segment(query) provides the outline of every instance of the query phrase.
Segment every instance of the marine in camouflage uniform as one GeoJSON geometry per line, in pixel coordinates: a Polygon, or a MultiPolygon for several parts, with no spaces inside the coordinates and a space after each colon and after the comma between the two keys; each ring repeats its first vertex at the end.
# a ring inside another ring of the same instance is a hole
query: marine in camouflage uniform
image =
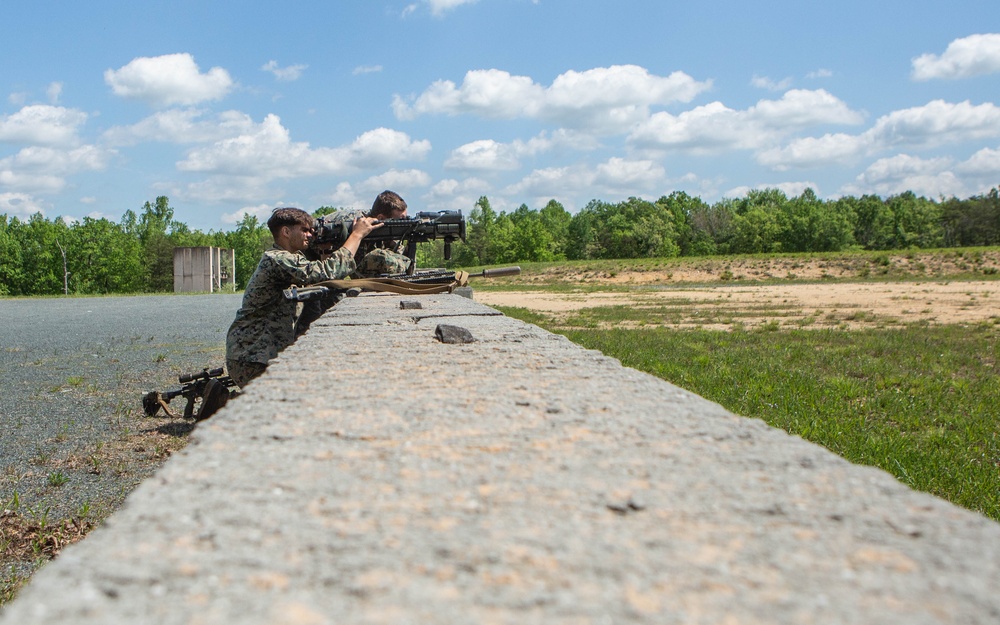
{"type": "Polygon", "coordinates": [[[357,268],[354,257],[361,240],[372,228],[371,223],[354,224],[354,232],[345,244],[324,260],[309,260],[303,253],[312,237],[313,218],[303,210],[284,207],[275,211],[268,223],[275,240],[275,245],[264,253],[246,288],[241,307],[228,331],[226,345],[226,363],[229,374],[240,388],[267,368],[267,363],[286,347],[294,342],[302,304],[284,298],[283,290],[294,284],[303,285],[344,278],[355,272],[357,268]]]}
{"type": "MultiPolygon", "coordinates": [[[[378,242],[362,240],[355,255],[356,271],[350,276],[355,279],[374,277],[386,274],[402,274],[409,270],[411,261],[403,252],[404,242],[382,241],[378,242]]],[[[341,226],[354,223],[358,217],[365,216],[380,220],[405,218],[407,209],[406,201],[394,191],[386,190],[377,196],[370,211],[366,213],[359,210],[341,210],[321,217],[320,221],[331,224],[336,229],[341,226]]],[[[304,333],[311,323],[344,298],[347,292],[342,290],[334,290],[319,299],[305,302],[296,327],[296,335],[304,333]]],[[[322,260],[330,255],[332,243],[318,244],[314,242],[305,252],[306,256],[312,260],[322,260]]]]}
{"type": "Polygon", "coordinates": [[[260,370],[282,350],[295,340],[297,323],[301,309],[301,303],[285,299],[282,292],[292,285],[309,285],[328,280],[343,279],[356,270],[356,264],[352,254],[343,248],[334,252],[331,257],[323,261],[309,261],[300,253],[293,253],[275,246],[265,252],[245,291],[241,306],[227,334],[227,370],[241,388],[248,379],[240,373],[245,369],[260,370]]]}

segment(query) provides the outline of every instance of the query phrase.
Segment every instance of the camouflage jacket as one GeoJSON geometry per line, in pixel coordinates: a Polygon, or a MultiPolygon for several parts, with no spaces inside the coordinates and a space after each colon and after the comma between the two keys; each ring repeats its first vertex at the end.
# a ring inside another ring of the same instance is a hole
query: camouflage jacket
{"type": "Polygon", "coordinates": [[[339,249],[326,261],[310,261],[300,253],[292,253],[277,246],[265,251],[246,288],[241,307],[228,331],[226,344],[227,360],[238,360],[265,364],[294,341],[296,324],[301,308],[301,303],[284,299],[282,291],[293,284],[304,285],[335,279],[343,279],[356,270],[355,260],[347,250],[339,249]]]}

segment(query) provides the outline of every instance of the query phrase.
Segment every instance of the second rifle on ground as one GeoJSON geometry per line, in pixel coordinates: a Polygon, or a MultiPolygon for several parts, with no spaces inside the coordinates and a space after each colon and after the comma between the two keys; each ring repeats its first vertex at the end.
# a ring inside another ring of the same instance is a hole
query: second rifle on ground
{"type": "Polygon", "coordinates": [[[210,381],[215,380],[216,384],[221,384],[225,393],[231,394],[235,383],[225,372],[222,367],[213,369],[204,368],[201,372],[180,375],[177,381],[184,386],[178,389],[163,392],[151,391],[143,395],[142,402],[144,413],[149,417],[155,416],[161,408],[169,417],[177,417],[170,410],[168,405],[171,400],[177,397],[184,397],[186,401],[183,418],[194,419],[199,417],[203,411],[195,412],[196,401],[204,399],[206,389],[210,381]]]}

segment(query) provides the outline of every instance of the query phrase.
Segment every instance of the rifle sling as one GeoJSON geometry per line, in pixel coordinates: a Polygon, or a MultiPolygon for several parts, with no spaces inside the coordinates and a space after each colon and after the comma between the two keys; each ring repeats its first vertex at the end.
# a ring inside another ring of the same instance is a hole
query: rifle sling
{"type": "Polygon", "coordinates": [[[330,280],[317,283],[312,286],[321,286],[333,289],[341,289],[360,288],[372,291],[409,295],[451,293],[456,287],[468,285],[468,273],[463,271],[456,271],[454,280],[448,283],[428,284],[418,284],[401,279],[385,278],[371,278],[340,280],[330,280]]]}

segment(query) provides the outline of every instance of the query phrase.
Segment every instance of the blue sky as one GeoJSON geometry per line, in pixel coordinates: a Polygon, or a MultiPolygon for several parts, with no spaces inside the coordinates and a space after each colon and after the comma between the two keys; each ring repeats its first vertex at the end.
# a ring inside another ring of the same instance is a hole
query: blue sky
{"type": "Polygon", "coordinates": [[[386,187],[402,193],[413,210],[470,209],[485,194],[497,210],[512,211],[522,204],[538,209],[554,198],[574,213],[594,198],[615,203],[632,195],[652,200],[678,189],[712,202],[760,187],[777,187],[794,196],[811,186],[821,198],[911,190],[930,197],[976,195],[1000,184],[1000,2],[986,1],[809,1],[531,0],[392,0],[318,1],[26,2],[0,2],[0,212],[23,218],[39,210],[47,217],[107,217],[114,220],[161,195],[169,196],[176,218],[200,230],[228,230],[248,212],[265,218],[275,206],[367,206],[386,187]]]}

